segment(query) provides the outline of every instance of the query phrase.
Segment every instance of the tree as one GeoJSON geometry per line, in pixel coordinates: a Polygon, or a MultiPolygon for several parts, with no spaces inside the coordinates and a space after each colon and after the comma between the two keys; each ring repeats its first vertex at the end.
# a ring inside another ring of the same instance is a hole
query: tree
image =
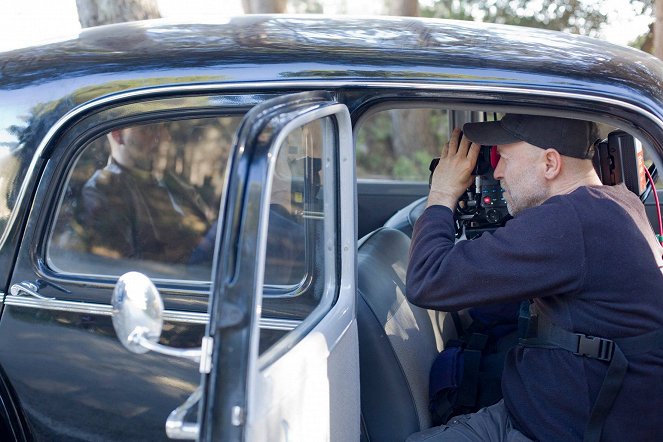
{"type": "Polygon", "coordinates": [[[245,13],[250,14],[273,13],[284,13],[286,9],[287,0],[242,0],[243,9],[245,13]]]}
{"type": "MultiPolygon", "coordinates": [[[[435,129],[431,124],[431,118],[432,114],[430,109],[420,108],[422,109],[393,110],[389,111],[391,119],[392,129],[392,149],[395,160],[407,160],[414,161],[414,155],[421,146],[430,146],[435,144],[435,129]]],[[[419,16],[419,5],[418,0],[389,0],[387,4],[387,11],[389,15],[398,16],[419,16]]]]}
{"type": "Polygon", "coordinates": [[[389,0],[387,3],[387,10],[389,15],[398,16],[419,16],[419,7],[418,0],[389,0]]]}
{"type": "Polygon", "coordinates": [[[434,0],[433,5],[422,9],[423,16],[470,20],[477,19],[481,21],[541,28],[563,31],[592,36],[597,36],[601,27],[607,20],[606,8],[602,0],[541,0],[537,1],[525,0],[471,0],[467,1],[441,0],[434,0]]]}
{"type": "Polygon", "coordinates": [[[131,21],[152,19],[161,17],[157,3],[157,0],[76,0],[77,7],[80,23],[83,28],[115,23],[131,21]]]}
{"type": "Polygon", "coordinates": [[[655,19],[653,27],[653,52],[656,57],[663,60],[663,0],[655,0],[654,11],[655,15],[655,19]]]}

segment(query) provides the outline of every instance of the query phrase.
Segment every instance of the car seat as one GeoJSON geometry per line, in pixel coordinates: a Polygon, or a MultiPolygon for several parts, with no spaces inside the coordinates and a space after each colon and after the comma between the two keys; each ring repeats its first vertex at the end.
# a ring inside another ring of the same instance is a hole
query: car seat
{"type": "MultiPolygon", "coordinates": [[[[461,412],[472,412],[483,406],[491,405],[501,398],[500,380],[502,375],[503,362],[507,352],[517,341],[517,319],[520,303],[505,303],[466,309],[447,315],[441,312],[429,312],[430,315],[437,314],[447,320],[444,329],[444,344],[458,337],[459,333],[464,341],[471,339],[472,332],[492,337],[482,352],[481,359],[476,360],[474,375],[467,379],[475,379],[476,384],[468,384],[474,387],[465,391],[464,402],[465,407],[443,400],[434,418],[438,423],[445,422],[449,413],[454,414],[461,412]],[[512,317],[513,321],[505,320],[504,317],[512,317]]],[[[424,197],[413,202],[397,212],[385,223],[385,227],[397,229],[411,238],[415,223],[425,210],[428,197],[424,197]]]]}
{"type": "Polygon", "coordinates": [[[391,228],[381,228],[363,238],[358,248],[357,317],[359,337],[360,375],[362,420],[362,441],[403,442],[410,434],[431,427],[431,419],[428,409],[428,390],[429,370],[442,345],[442,336],[434,313],[410,304],[405,297],[405,279],[409,255],[410,238],[402,232],[391,228]]]}
{"type": "Polygon", "coordinates": [[[414,201],[397,212],[388,220],[385,222],[384,226],[396,229],[401,231],[411,238],[413,231],[414,225],[419,217],[425,211],[427,200],[427,196],[414,201]]]}

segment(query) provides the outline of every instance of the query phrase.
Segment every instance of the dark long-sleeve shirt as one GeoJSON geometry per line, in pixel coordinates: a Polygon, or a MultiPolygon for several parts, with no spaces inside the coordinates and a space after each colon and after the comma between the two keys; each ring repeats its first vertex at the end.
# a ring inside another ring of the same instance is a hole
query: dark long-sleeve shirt
{"type": "MultiPolygon", "coordinates": [[[[499,302],[532,299],[539,311],[560,327],[570,331],[607,338],[636,336],[663,327],[663,283],[661,251],[646,217],[642,203],[623,186],[580,187],[568,195],[552,197],[539,206],[524,210],[502,228],[475,240],[455,242],[452,210],[442,206],[430,206],[415,224],[407,280],[407,295],[411,302],[422,307],[447,311],[499,302]]],[[[517,428],[531,438],[544,441],[581,440],[593,404],[606,372],[607,362],[574,355],[566,350],[516,346],[507,356],[502,384],[506,406],[517,428]]],[[[663,405],[663,350],[629,357],[629,368],[620,392],[604,426],[603,440],[654,440],[663,433],[663,420],[658,416],[663,405]]]]}

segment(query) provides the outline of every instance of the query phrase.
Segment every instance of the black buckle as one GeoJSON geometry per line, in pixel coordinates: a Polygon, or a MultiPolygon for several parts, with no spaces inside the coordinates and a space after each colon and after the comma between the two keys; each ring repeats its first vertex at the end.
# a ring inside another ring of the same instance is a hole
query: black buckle
{"type": "Polygon", "coordinates": [[[587,336],[583,334],[575,334],[579,337],[578,342],[577,351],[575,354],[597,359],[604,361],[610,361],[613,356],[615,344],[612,340],[597,337],[587,336]]]}

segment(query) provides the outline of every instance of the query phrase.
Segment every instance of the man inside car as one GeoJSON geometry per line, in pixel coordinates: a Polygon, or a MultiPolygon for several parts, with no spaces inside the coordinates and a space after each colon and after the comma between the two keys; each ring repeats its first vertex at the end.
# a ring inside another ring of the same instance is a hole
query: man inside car
{"type": "Polygon", "coordinates": [[[155,164],[158,158],[162,138],[168,134],[163,125],[158,124],[132,126],[112,131],[106,135],[110,149],[108,164],[95,172],[82,189],[78,218],[87,233],[87,248],[95,254],[111,257],[150,260],[169,263],[188,263],[198,244],[210,227],[207,214],[209,210],[195,188],[182,180],[169,170],[157,177],[155,164]]]}
{"type": "Polygon", "coordinates": [[[445,425],[414,434],[408,441],[463,440],[650,440],[663,431],[663,422],[655,415],[663,403],[663,298],[662,251],[648,222],[642,202],[623,185],[603,186],[591,163],[598,130],[593,122],[553,117],[507,114],[501,121],[465,124],[462,133],[457,128],[442,150],[440,162],[434,172],[426,210],[415,225],[407,277],[407,297],[419,307],[448,311],[501,302],[529,301],[530,320],[519,344],[507,354],[502,381],[503,400],[474,414],[457,416],[445,425]],[[455,242],[454,212],[459,197],[472,182],[471,174],[481,145],[496,145],[501,156],[493,175],[500,180],[510,214],[515,217],[503,227],[474,240],[455,242]]]}

